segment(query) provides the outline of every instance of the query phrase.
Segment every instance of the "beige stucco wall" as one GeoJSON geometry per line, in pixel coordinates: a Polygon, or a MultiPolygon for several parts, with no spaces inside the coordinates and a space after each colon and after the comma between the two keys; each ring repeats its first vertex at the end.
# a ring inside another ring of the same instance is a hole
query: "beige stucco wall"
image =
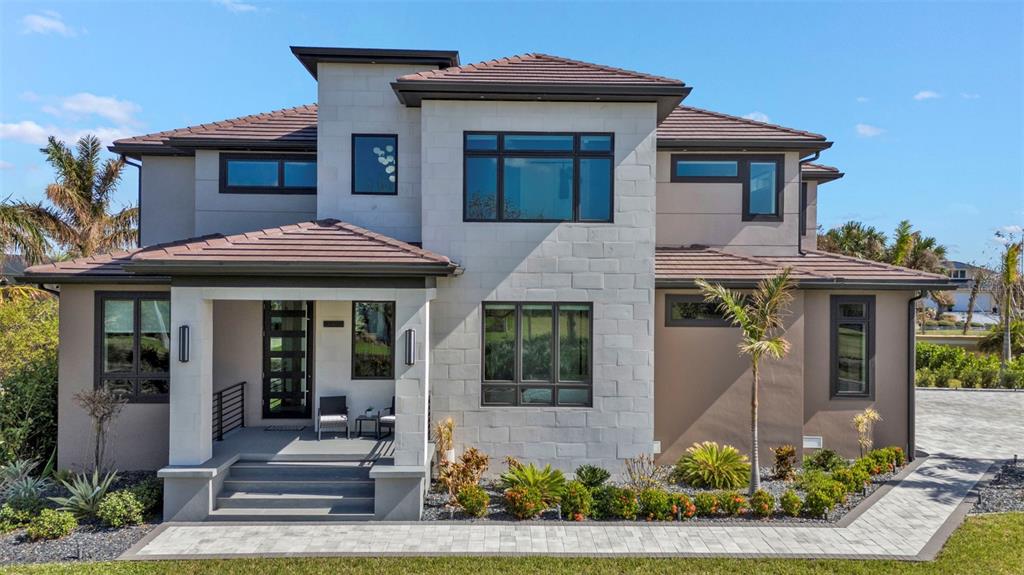
{"type": "Polygon", "coordinates": [[[817,247],[817,229],[818,221],[817,217],[818,193],[818,182],[814,181],[806,181],[807,193],[806,234],[802,236],[801,241],[802,248],[805,250],[815,250],[817,247]]]}
{"type": "MultiPolygon", "coordinates": [[[[58,452],[58,465],[61,469],[84,470],[92,468],[93,456],[92,421],[74,401],[73,396],[78,392],[92,389],[94,382],[95,324],[95,292],[100,291],[168,291],[167,286],[95,286],[65,285],[61,288],[59,317],[58,452]]],[[[168,403],[158,404],[127,404],[107,435],[107,463],[118,470],[154,470],[166,464],[168,455],[168,403]]]]}
{"type": "Polygon", "coordinates": [[[195,230],[195,159],[190,157],[143,156],[141,172],[142,197],[140,216],[140,229],[142,246],[173,241],[194,236],[195,230]]]}

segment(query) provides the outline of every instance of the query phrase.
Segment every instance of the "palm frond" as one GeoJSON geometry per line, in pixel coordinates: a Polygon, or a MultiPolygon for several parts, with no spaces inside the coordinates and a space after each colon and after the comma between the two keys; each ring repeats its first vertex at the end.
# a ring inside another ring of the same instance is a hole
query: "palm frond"
{"type": "Polygon", "coordinates": [[[726,320],[746,330],[745,326],[749,323],[748,312],[743,303],[744,299],[743,295],[717,284],[710,284],[702,279],[697,279],[695,283],[701,290],[706,302],[715,304],[726,320]]]}
{"type": "Polygon", "coordinates": [[[120,180],[122,175],[124,164],[123,158],[119,158],[115,159],[108,159],[104,164],[96,181],[95,188],[95,194],[97,202],[108,203],[110,197],[120,180]]]}
{"type": "Polygon", "coordinates": [[[130,248],[136,246],[138,241],[138,232],[139,210],[135,207],[130,207],[110,216],[106,216],[103,221],[104,225],[100,235],[102,240],[98,247],[100,251],[105,252],[114,250],[130,248]]]}
{"type": "Polygon", "coordinates": [[[39,220],[35,215],[30,204],[22,203],[13,204],[5,202],[0,205],[0,257],[9,251],[17,251],[30,264],[36,264],[44,261],[49,246],[44,233],[44,229],[39,220]]]}
{"type": "Polygon", "coordinates": [[[902,266],[905,265],[909,257],[916,238],[912,232],[912,227],[909,220],[902,220],[898,225],[895,231],[894,236],[893,243],[890,249],[889,259],[889,263],[902,266]]]}

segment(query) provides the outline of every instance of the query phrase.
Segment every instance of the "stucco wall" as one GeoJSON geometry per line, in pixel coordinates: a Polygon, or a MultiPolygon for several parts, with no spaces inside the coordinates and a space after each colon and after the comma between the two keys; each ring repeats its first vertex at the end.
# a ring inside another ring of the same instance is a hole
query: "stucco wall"
{"type": "Polygon", "coordinates": [[[742,222],[742,183],[674,183],[670,181],[672,152],[660,151],[657,155],[657,245],[674,247],[698,244],[714,247],[723,247],[731,251],[757,255],[791,255],[797,253],[797,238],[799,223],[799,158],[796,152],[785,153],[783,204],[783,222],[756,221],[742,222]]]}
{"type": "Polygon", "coordinates": [[[423,247],[448,255],[466,267],[463,276],[438,280],[437,299],[432,307],[432,420],[451,416],[457,421],[456,446],[475,445],[498,461],[506,454],[570,470],[585,461],[621,470],[621,460],[653,449],[653,225],[655,205],[655,104],[517,103],[424,101],[423,106],[423,247]],[[465,130],[584,131],[615,131],[614,224],[464,223],[462,211],[462,143],[465,130]],[[481,302],[487,300],[528,301],[588,301],[594,304],[593,408],[481,407],[481,302]]]}
{"type": "MultiPolygon", "coordinates": [[[[167,286],[89,286],[68,284],[61,287],[59,315],[58,430],[58,467],[62,469],[82,470],[91,469],[93,465],[93,443],[92,421],[73,399],[76,393],[91,390],[94,385],[95,337],[95,291],[168,291],[167,286]]],[[[107,442],[106,460],[110,466],[122,471],[158,469],[168,462],[168,404],[132,404],[126,405],[111,427],[107,442]]]]}
{"type": "Polygon", "coordinates": [[[806,181],[807,195],[806,234],[802,236],[801,242],[803,250],[813,250],[817,249],[817,233],[818,193],[818,182],[814,181],[806,181]]]}
{"type": "Polygon", "coordinates": [[[420,166],[421,162],[420,109],[402,106],[389,84],[399,76],[431,69],[432,66],[319,63],[318,69],[318,194],[316,211],[319,218],[337,218],[404,241],[420,242],[420,166]],[[374,134],[397,134],[398,152],[397,159],[398,195],[355,195],[351,193],[352,171],[351,162],[353,133],[374,134]]]}
{"type": "Polygon", "coordinates": [[[143,156],[141,169],[142,195],[140,221],[141,245],[149,245],[177,240],[194,236],[195,226],[195,162],[193,157],[143,156]]]}

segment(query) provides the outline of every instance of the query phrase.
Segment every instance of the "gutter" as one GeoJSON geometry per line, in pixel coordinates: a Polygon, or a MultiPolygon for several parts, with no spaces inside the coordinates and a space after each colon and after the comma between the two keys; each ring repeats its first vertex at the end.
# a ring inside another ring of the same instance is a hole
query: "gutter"
{"type": "Polygon", "coordinates": [[[138,172],[137,185],[137,205],[139,213],[139,220],[136,247],[142,247],[141,237],[142,209],[141,211],[142,195],[142,184],[141,163],[133,163],[126,155],[121,154],[121,159],[125,164],[136,168],[138,172]]]}
{"type": "Polygon", "coordinates": [[[798,190],[800,198],[798,205],[798,223],[797,230],[798,242],[797,240],[798,254],[801,256],[807,255],[802,246],[802,239],[805,232],[804,225],[800,224],[806,224],[806,196],[803,185],[803,165],[810,162],[816,161],[821,155],[821,150],[816,150],[813,155],[800,159],[798,163],[798,190]]]}
{"type": "MultiPolygon", "coordinates": [[[[838,278],[830,280],[826,279],[814,280],[797,280],[796,284],[798,289],[820,289],[833,290],[840,289],[881,290],[946,290],[954,288],[949,282],[907,282],[900,280],[889,281],[881,280],[866,281],[846,280],[838,278]]],[[[696,289],[695,279],[656,279],[656,288],[696,289]]],[[[703,278],[709,281],[731,288],[756,288],[759,280],[717,280],[713,278],[703,278]]]]}
{"type": "Polygon", "coordinates": [[[916,295],[908,300],[907,337],[907,411],[908,421],[907,453],[908,460],[913,460],[915,456],[916,443],[915,438],[915,396],[916,374],[916,302],[924,297],[924,291],[919,291],[916,295]]]}
{"type": "Polygon", "coordinates": [[[143,275],[152,274],[168,276],[181,275],[272,275],[332,276],[337,275],[360,276],[439,276],[460,275],[463,269],[454,263],[420,264],[360,264],[320,265],[305,263],[285,263],[263,264],[256,263],[228,264],[220,262],[147,262],[143,260],[124,264],[123,268],[131,273],[143,275]]]}

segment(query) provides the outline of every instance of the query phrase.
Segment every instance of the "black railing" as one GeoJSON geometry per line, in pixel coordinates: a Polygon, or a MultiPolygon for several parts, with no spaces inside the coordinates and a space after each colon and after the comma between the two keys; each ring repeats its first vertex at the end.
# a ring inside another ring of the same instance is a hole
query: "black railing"
{"type": "Polygon", "coordinates": [[[235,429],[245,426],[244,405],[246,382],[243,381],[214,393],[213,398],[213,440],[218,441],[223,440],[225,434],[235,429]]]}

